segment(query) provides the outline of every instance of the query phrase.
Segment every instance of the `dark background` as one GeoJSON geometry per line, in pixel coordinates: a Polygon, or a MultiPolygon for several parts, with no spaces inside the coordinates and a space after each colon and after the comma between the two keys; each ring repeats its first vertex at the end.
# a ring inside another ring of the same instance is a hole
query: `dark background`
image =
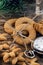
{"type": "Polygon", "coordinates": [[[35,0],[4,0],[6,1],[2,0],[4,1],[4,5],[3,3],[4,7],[2,5],[2,8],[0,8],[0,15],[2,16],[3,15],[5,17],[9,17],[7,16],[12,17],[19,17],[24,16],[25,13],[25,16],[32,16],[30,15],[34,14],[35,8],[35,0]]]}

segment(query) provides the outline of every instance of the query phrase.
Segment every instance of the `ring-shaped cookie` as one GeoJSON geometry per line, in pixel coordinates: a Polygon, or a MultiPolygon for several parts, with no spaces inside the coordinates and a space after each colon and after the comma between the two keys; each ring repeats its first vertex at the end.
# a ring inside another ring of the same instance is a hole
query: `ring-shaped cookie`
{"type": "Polygon", "coordinates": [[[16,20],[16,24],[15,25],[17,26],[21,24],[29,24],[34,25],[35,22],[30,18],[26,17],[21,17],[16,20]]]}
{"type": "Polygon", "coordinates": [[[43,24],[39,23],[36,23],[34,26],[35,30],[41,34],[43,35],[43,24]]]}
{"type": "Polygon", "coordinates": [[[7,33],[12,34],[15,27],[15,25],[16,19],[10,19],[7,21],[6,22],[4,25],[4,29],[7,33]],[[13,26],[14,26],[14,27],[13,28],[13,26]]]}
{"type": "Polygon", "coordinates": [[[13,31],[13,37],[15,39],[16,43],[21,44],[21,45],[24,45],[24,43],[29,44],[30,43],[30,40],[34,40],[36,36],[36,32],[34,29],[30,24],[27,25],[27,24],[22,24],[18,26],[15,28],[16,31],[13,31]],[[24,30],[28,31],[29,34],[28,34],[28,36],[26,36],[26,38],[24,38],[17,34],[16,36],[16,33],[18,33],[19,31],[21,31],[22,28],[23,28],[22,32],[24,30]],[[25,28],[23,28],[24,26],[25,28]],[[26,26],[26,27],[25,26],[26,26]]]}

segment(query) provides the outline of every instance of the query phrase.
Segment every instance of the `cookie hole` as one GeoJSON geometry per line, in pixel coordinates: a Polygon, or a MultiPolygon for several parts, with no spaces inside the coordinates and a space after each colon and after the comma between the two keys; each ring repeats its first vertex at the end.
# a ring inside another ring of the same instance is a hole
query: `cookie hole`
{"type": "Polygon", "coordinates": [[[12,27],[15,27],[15,21],[12,25],[12,27]]]}
{"type": "Polygon", "coordinates": [[[29,32],[27,30],[23,30],[22,32],[22,36],[23,35],[27,37],[29,36],[29,32]]]}
{"type": "Polygon", "coordinates": [[[23,22],[23,24],[28,24],[28,22],[23,22]]]}

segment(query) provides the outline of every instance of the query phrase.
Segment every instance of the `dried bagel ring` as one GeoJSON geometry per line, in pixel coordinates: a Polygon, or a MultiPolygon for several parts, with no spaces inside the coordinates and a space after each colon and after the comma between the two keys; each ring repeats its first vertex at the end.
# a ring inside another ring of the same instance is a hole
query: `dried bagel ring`
{"type": "Polygon", "coordinates": [[[15,25],[16,19],[11,19],[7,21],[6,22],[4,25],[4,29],[7,33],[12,34],[15,27],[15,25]]]}
{"type": "Polygon", "coordinates": [[[22,18],[18,18],[16,21],[16,24],[15,25],[17,26],[21,24],[29,24],[34,25],[35,22],[31,19],[27,17],[20,17],[22,18]]]}
{"type": "Polygon", "coordinates": [[[37,23],[34,25],[34,27],[36,30],[38,32],[43,35],[43,24],[37,23]]]}
{"type": "MultiPolygon", "coordinates": [[[[20,17],[22,18],[18,18],[16,21],[15,25],[17,26],[21,24],[32,24],[30,25],[34,26],[35,22],[31,19],[27,17],[20,17]]],[[[22,34],[27,35],[27,32],[25,31],[22,32],[24,33],[22,34]]]]}
{"type": "Polygon", "coordinates": [[[34,29],[30,24],[27,25],[27,24],[22,24],[18,26],[15,29],[16,31],[13,32],[13,37],[18,44],[24,45],[24,43],[29,44],[30,43],[30,40],[32,40],[35,39],[36,36],[36,32],[34,29]],[[25,38],[21,37],[18,33],[21,31],[22,28],[24,29],[22,31],[24,30],[28,31],[28,35],[25,38]],[[23,28],[24,26],[25,28],[23,28]],[[17,35],[16,35],[17,32],[17,35]],[[25,26],[26,26],[26,27],[25,26]]]}

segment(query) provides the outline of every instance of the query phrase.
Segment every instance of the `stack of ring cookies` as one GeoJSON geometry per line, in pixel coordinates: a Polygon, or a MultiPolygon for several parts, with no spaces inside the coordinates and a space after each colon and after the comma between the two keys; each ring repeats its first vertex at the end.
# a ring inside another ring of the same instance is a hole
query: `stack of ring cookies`
{"type": "Polygon", "coordinates": [[[15,42],[19,44],[24,45],[24,43],[29,44],[30,42],[30,40],[34,40],[36,37],[36,31],[37,31],[41,34],[43,35],[43,21],[39,23],[34,22],[33,20],[27,17],[21,17],[17,19],[11,19],[7,21],[6,22],[4,25],[4,29],[7,33],[12,34],[13,34],[13,39],[15,39],[15,42]],[[23,29],[23,30],[22,31],[22,29],[23,29]]]}
{"type": "Polygon", "coordinates": [[[33,26],[34,26],[35,22],[31,19],[27,17],[21,17],[17,19],[10,19],[10,20],[6,21],[6,23],[4,24],[4,30],[8,33],[10,34],[13,34],[13,39],[15,39],[15,42],[22,45],[24,45],[24,43],[29,44],[30,43],[30,40],[34,40],[36,36],[36,32],[33,26]],[[22,29],[24,29],[22,30],[22,29]],[[20,32],[22,32],[20,33],[20,32]],[[25,36],[23,37],[23,36],[25,36]],[[25,37],[25,38],[24,38],[25,37]]]}

